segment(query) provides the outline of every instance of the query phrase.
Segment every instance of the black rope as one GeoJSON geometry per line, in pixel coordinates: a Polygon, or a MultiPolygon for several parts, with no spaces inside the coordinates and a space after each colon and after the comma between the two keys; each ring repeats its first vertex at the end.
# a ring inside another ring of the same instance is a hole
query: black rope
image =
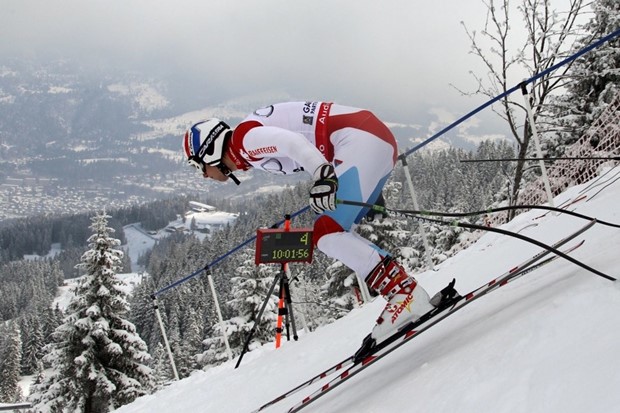
{"type": "Polygon", "coordinates": [[[568,160],[613,160],[617,161],[620,160],[620,156],[613,156],[609,157],[567,157],[545,158],[510,158],[488,159],[467,159],[459,160],[459,162],[464,163],[496,162],[504,162],[527,161],[545,161],[568,160]]]}
{"type": "Polygon", "coordinates": [[[620,228],[620,224],[616,224],[608,222],[572,211],[556,207],[536,205],[527,205],[507,206],[472,212],[446,212],[419,210],[405,210],[388,208],[383,206],[354,201],[342,200],[336,201],[343,204],[366,207],[381,213],[393,212],[409,216],[429,216],[452,217],[464,217],[482,215],[510,210],[529,209],[535,209],[553,211],[565,214],[589,221],[596,220],[597,223],[611,227],[620,228]]]}
{"type": "MultiPolygon", "coordinates": [[[[529,237],[507,230],[462,222],[456,220],[452,221],[445,221],[438,219],[431,218],[422,215],[420,211],[415,212],[400,210],[394,210],[384,207],[380,207],[382,211],[390,211],[400,213],[409,216],[414,219],[429,222],[450,226],[498,233],[512,237],[536,245],[549,251],[601,277],[611,281],[617,281],[615,278],[595,269],[551,246],[529,237]]],[[[372,209],[375,205],[352,201],[338,200],[339,203],[351,205],[364,206],[372,209]]],[[[591,219],[590,221],[599,222],[595,219],[591,219]]],[[[568,211],[561,210],[563,213],[568,211]]]]}

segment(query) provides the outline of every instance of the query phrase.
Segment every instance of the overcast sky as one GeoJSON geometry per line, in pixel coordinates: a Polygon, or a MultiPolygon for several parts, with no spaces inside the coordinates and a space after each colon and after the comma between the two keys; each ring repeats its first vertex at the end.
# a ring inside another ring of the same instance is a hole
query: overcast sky
{"type": "Polygon", "coordinates": [[[487,10],[480,0],[398,0],[380,1],[358,0],[177,0],[2,0],[0,19],[0,56],[20,54],[39,56],[81,57],[86,61],[96,58],[122,68],[135,68],[194,81],[186,93],[202,93],[213,102],[269,91],[284,91],[296,98],[333,100],[341,103],[369,108],[391,121],[415,123],[416,113],[447,109],[460,116],[487,99],[463,97],[451,87],[451,83],[463,89],[474,90],[474,84],[468,72],[479,67],[479,61],[469,53],[469,42],[460,21],[473,29],[482,29],[487,10]]]}

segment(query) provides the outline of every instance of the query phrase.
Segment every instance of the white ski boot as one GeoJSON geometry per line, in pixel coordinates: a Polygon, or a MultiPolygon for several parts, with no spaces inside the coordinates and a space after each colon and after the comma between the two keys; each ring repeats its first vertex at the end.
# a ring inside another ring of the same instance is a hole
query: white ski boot
{"type": "Polygon", "coordinates": [[[370,272],[365,281],[371,291],[381,295],[387,300],[387,304],[381,313],[371,334],[372,338],[378,344],[408,323],[416,320],[434,308],[430,303],[429,295],[422,287],[418,285],[415,279],[407,274],[402,266],[390,257],[386,257],[370,272]]]}

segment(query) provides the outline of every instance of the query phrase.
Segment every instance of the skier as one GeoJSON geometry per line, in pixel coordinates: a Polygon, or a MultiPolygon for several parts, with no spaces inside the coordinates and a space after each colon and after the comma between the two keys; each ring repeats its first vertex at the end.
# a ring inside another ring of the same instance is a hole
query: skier
{"type": "Polygon", "coordinates": [[[196,123],[186,131],[183,141],[184,152],[189,164],[193,166],[207,178],[223,182],[230,178],[239,186],[239,181],[233,172],[256,168],[278,174],[286,174],[303,171],[310,173],[315,181],[309,192],[309,205],[317,215],[314,225],[313,239],[316,246],[327,255],[340,261],[354,271],[360,283],[365,282],[371,294],[383,296],[387,302],[370,334],[377,344],[407,323],[415,320],[440,304],[442,296],[454,295],[455,291],[443,290],[431,301],[427,293],[390,254],[351,230],[368,212],[368,208],[338,204],[336,198],[375,204],[396,162],[398,153],[396,140],[390,130],[371,111],[325,102],[285,102],[259,109],[244,119],[234,130],[220,119],[209,119],[196,123]]]}

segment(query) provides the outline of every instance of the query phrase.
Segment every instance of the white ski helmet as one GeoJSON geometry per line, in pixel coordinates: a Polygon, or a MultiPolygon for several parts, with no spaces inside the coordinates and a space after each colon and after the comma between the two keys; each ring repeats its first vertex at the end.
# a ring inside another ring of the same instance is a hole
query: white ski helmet
{"type": "Polygon", "coordinates": [[[216,118],[204,120],[193,125],[186,131],[183,142],[183,147],[189,164],[202,171],[204,165],[218,166],[221,163],[226,142],[232,132],[229,126],[224,122],[216,118]]]}

